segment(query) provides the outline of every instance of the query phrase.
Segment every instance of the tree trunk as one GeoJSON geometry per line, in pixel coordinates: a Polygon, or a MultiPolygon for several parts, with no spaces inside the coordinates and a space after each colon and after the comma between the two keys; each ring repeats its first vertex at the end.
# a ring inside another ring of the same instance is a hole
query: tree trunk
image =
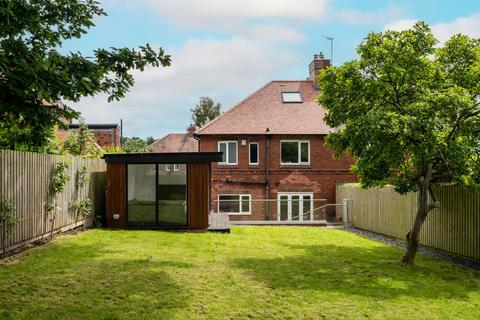
{"type": "Polygon", "coordinates": [[[419,191],[418,195],[417,212],[414,223],[412,229],[408,232],[407,237],[407,246],[406,250],[402,259],[402,266],[409,266],[413,264],[414,260],[418,247],[418,240],[420,231],[429,211],[428,198],[428,187],[422,186],[419,191]]]}
{"type": "Polygon", "coordinates": [[[402,260],[402,265],[407,267],[413,264],[418,247],[418,240],[421,228],[430,210],[439,206],[431,186],[432,168],[431,164],[425,169],[425,174],[418,183],[419,188],[417,206],[417,212],[413,226],[406,236],[407,240],[407,247],[402,260]],[[428,198],[429,192],[431,194],[433,203],[429,205],[428,198]]]}

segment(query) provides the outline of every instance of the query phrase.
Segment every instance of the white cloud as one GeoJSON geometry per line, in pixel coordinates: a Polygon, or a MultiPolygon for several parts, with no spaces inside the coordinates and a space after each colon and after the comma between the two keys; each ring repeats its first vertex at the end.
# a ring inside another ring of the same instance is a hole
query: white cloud
{"type": "Polygon", "coordinates": [[[452,35],[460,33],[468,36],[476,38],[480,38],[480,11],[467,17],[461,17],[451,22],[447,23],[440,23],[432,25],[432,30],[437,38],[442,42],[448,40],[452,35]]]}
{"type": "Polygon", "coordinates": [[[160,1],[150,0],[149,4],[160,15],[179,26],[184,27],[196,28],[200,27],[218,29],[233,29],[252,21],[264,19],[299,21],[318,21],[326,17],[327,12],[328,0],[298,0],[294,1],[288,0],[180,0],[166,0],[160,1]]]}
{"type": "Polygon", "coordinates": [[[417,21],[416,19],[401,19],[392,22],[386,25],[384,29],[385,30],[403,31],[411,28],[417,21]]]}
{"type": "Polygon", "coordinates": [[[111,122],[121,118],[125,120],[125,136],[138,135],[142,136],[153,135],[157,137],[166,133],[182,131],[182,124],[185,129],[190,120],[190,108],[194,106],[200,96],[208,95],[227,107],[268,81],[278,73],[293,66],[299,58],[293,49],[279,50],[275,41],[267,42],[260,38],[239,36],[224,40],[211,38],[187,40],[182,46],[166,49],[172,56],[172,66],[167,68],[149,68],[143,72],[134,72],[136,84],[123,100],[107,104],[105,96],[84,99],[75,106],[89,122],[111,122]]]}
{"type": "MultiPolygon", "coordinates": [[[[450,22],[441,23],[437,23],[430,26],[434,35],[440,42],[444,42],[454,35],[460,33],[472,37],[476,38],[480,38],[480,12],[478,12],[466,17],[460,17],[450,22]]],[[[412,27],[417,20],[415,19],[404,19],[395,21],[385,26],[384,30],[397,30],[399,31],[408,29],[412,27]]]]}

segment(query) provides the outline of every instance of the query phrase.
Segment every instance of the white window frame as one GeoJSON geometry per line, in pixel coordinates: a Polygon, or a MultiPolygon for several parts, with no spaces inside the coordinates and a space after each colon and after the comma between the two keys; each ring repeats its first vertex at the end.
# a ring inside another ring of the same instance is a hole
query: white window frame
{"type": "Polygon", "coordinates": [[[313,204],[313,192],[277,192],[277,221],[314,221],[314,216],[313,211],[314,209],[313,204]],[[299,220],[292,220],[292,196],[299,196],[299,220]],[[281,220],[280,212],[281,208],[280,201],[281,196],[288,196],[287,211],[287,220],[281,220]],[[310,208],[311,212],[309,220],[303,220],[303,204],[305,195],[310,197],[310,208]]]}
{"type": "Polygon", "coordinates": [[[248,148],[248,153],[249,165],[259,165],[259,160],[260,156],[259,154],[260,152],[259,147],[259,143],[257,142],[250,142],[248,148]],[[255,162],[250,162],[251,160],[251,151],[250,146],[252,145],[256,145],[257,147],[257,161],[255,162]]]}
{"type": "Polygon", "coordinates": [[[239,205],[240,211],[242,208],[242,197],[247,196],[248,198],[249,205],[248,208],[248,212],[224,212],[227,213],[230,215],[251,215],[252,207],[251,195],[249,194],[218,194],[217,199],[217,212],[220,213],[220,197],[223,196],[238,196],[239,198],[239,205]]]}
{"type": "Polygon", "coordinates": [[[298,103],[303,103],[303,99],[302,94],[298,91],[282,91],[281,93],[282,99],[282,103],[286,104],[293,103],[293,104],[298,103]],[[299,98],[299,100],[285,101],[285,95],[289,95],[287,94],[298,94],[299,98]]]}
{"type": "Polygon", "coordinates": [[[311,147],[310,140],[281,140],[280,143],[280,164],[283,165],[310,165],[311,149],[311,147]],[[286,142],[285,143],[291,142],[295,142],[298,143],[298,162],[282,162],[282,143],[286,142]],[[306,162],[301,162],[301,144],[303,143],[307,143],[308,145],[308,161],[306,162]]]}
{"type": "Polygon", "coordinates": [[[168,172],[176,172],[180,171],[180,164],[176,163],[166,163],[165,166],[165,171],[168,172]]]}
{"type": "Polygon", "coordinates": [[[218,141],[217,145],[217,149],[220,153],[220,145],[221,143],[225,143],[227,145],[226,150],[225,158],[226,162],[218,162],[218,164],[223,165],[238,165],[238,160],[239,156],[238,149],[238,141],[232,140],[221,140],[223,141],[218,141]],[[228,162],[229,158],[229,151],[228,144],[230,143],[235,143],[236,153],[236,161],[237,162],[233,163],[228,162]]]}

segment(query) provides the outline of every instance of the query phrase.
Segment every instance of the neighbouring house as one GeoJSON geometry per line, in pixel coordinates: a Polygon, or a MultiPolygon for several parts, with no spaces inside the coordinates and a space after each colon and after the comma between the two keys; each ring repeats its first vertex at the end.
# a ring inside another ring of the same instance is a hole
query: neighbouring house
{"type": "MultiPolygon", "coordinates": [[[[120,147],[121,135],[121,129],[119,125],[115,123],[109,124],[87,124],[87,126],[90,131],[95,137],[97,144],[102,148],[111,146],[120,147]]],[[[68,130],[61,129],[57,130],[57,135],[61,141],[65,141],[68,136],[70,132],[78,130],[80,125],[78,124],[68,123],[68,130]]]]}
{"type": "MultiPolygon", "coordinates": [[[[309,77],[305,80],[271,81],[219,116],[198,130],[195,135],[199,141],[199,152],[219,151],[223,153],[222,161],[212,164],[212,177],[211,206],[215,212],[229,212],[231,220],[273,220],[308,221],[325,218],[325,212],[318,209],[327,204],[335,204],[335,187],[337,183],[354,182],[357,178],[348,170],[353,163],[352,157],[344,156],[338,159],[333,159],[333,152],[325,147],[325,136],[334,129],[327,126],[324,121],[325,110],[316,103],[316,96],[320,93],[316,84],[316,75],[324,68],[330,66],[330,61],[321,55],[315,55],[309,67],[309,77]]],[[[333,219],[335,214],[335,207],[331,205],[327,214],[333,219]]]]}
{"type": "Polygon", "coordinates": [[[147,147],[154,152],[160,153],[165,152],[198,152],[198,141],[195,139],[194,134],[196,130],[195,126],[192,125],[187,128],[187,133],[172,133],[168,134],[161,138],[156,140],[147,147]]]}
{"type": "MultiPolygon", "coordinates": [[[[187,128],[187,133],[171,133],[159,139],[157,139],[147,147],[151,152],[159,153],[172,152],[198,152],[198,140],[193,136],[196,130],[195,126],[192,125],[187,128]]],[[[176,164],[167,164],[163,165],[163,170],[170,171],[186,171],[186,164],[174,163],[176,164]]]]}

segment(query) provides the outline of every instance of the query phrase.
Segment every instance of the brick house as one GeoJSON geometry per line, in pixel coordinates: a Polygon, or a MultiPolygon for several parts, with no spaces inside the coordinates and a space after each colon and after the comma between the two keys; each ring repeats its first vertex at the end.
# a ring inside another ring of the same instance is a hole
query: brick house
{"type": "MultiPolygon", "coordinates": [[[[317,54],[310,65],[310,74],[308,80],[271,81],[201,128],[195,135],[199,142],[199,151],[223,151],[223,162],[212,164],[212,172],[211,207],[214,212],[229,212],[231,220],[291,220],[308,221],[327,218],[316,209],[326,204],[335,204],[335,183],[352,182],[357,179],[348,171],[353,162],[351,158],[346,156],[339,159],[333,159],[333,152],[325,147],[325,136],[332,130],[323,121],[325,111],[317,103],[315,99],[319,93],[315,81],[316,76],[321,69],[330,65],[330,61],[317,54]]],[[[327,213],[332,219],[335,214],[334,206],[327,213]]]]}
{"type": "MultiPolygon", "coordinates": [[[[187,128],[187,133],[170,133],[159,139],[157,139],[147,147],[151,152],[159,153],[178,152],[198,152],[198,140],[193,136],[196,130],[195,126],[192,125],[187,128]]],[[[167,164],[165,165],[160,165],[160,171],[169,171],[173,172],[186,170],[186,164],[167,164]]]]}
{"type": "Polygon", "coordinates": [[[198,152],[198,141],[194,138],[194,134],[196,130],[196,126],[191,126],[187,128],[187,133],[172,133],[168,134],[161,138],[156,140],[147,147],[154,152],[162,153],[160,152],[198,152]]]}
{"type": "MultiPolygon", "coordinates": [[[[119,124],[87,124],[87,126],[90,131],[95,137],[97,143],[101,148],[112,146],[120,147],[121,134],[121,130],[119,124]]],[[[57,132],[57,136],[61,141],[65,141],[70,133],[79,129],[79,124],[74,124],[70,123],[66,125],[68,126],[68,130],[58,129],[57,132]]]]}

